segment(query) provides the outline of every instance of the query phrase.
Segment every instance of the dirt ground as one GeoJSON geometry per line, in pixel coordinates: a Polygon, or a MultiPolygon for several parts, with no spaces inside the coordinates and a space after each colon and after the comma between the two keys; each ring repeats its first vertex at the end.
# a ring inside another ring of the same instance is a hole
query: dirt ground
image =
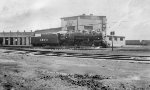
{"type": "Polygon", "coordinates": [[[0,49],[0,90],[150,90],[150,52],[149,47],[138,47],[134,48],[130,47],[123,48],[115,48],[113,52],[111,49],[88,50],[58,50],[44,49],[46,50],[40,49],[27,49],[23,50],[9,49],[0,49]]]}

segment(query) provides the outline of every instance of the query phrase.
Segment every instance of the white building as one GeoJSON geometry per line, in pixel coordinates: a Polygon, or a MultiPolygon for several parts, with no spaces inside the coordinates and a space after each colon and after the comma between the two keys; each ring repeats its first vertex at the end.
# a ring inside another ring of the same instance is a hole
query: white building
{"type": "Polygon", "coordinates": [[[125,46],[125,37],[123,36],[114,36],[112,37],[111,35],[107,35],[107,36],[106,40],[109,45],[112,46],[112,39],[113,41],[113,46],[116,47],[120,47],[125,46]]]}

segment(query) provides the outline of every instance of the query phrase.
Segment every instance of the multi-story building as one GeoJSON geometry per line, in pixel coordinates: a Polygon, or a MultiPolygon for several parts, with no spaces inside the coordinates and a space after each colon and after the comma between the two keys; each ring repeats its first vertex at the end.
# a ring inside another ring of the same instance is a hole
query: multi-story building
{"type": "Polygon", "coordinates": [[[61,18],[61,24],[62,30],[65,30],[69,32],[78,32],[89,33],[94,32],[98,33],[102,33],[103,36],[106,36],[106,23],[107,21],[106,16],[94,16],[93,14],[87,15],[83,14],[83,15],[69,17],[65,17],[61,18]]]}

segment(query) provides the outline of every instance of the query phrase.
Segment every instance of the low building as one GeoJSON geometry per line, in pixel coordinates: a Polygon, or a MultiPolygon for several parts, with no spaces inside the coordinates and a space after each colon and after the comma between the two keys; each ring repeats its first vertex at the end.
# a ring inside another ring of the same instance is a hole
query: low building
{"type": "Polygon", "coordinates": [[[5,46],[30,46],[31,44],[31,37],[34,36],[34,32],[1,32],[0,35],[0,45],[5,46]]]}
{"type": "Polygon", "coordinates": [[[112,39],[113,41],[113,46],[116,47],[120,47],[125,46],[125,37],[123,36],[114,36],[112,37],[111,35],[107,35],[106,40],[109,45],[112,46],[112,39]]]}

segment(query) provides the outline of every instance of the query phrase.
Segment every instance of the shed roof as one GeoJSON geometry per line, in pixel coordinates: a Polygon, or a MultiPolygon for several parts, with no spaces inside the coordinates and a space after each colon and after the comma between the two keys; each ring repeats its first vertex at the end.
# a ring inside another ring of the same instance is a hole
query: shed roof
{"type": "Polygon", "coordinates": [[[79,16],[75,16],[65,17],[60,18],[62,19],[66,19],[64,20],[73,19],[77,19],[77,17],[80,17],[82,19],[101,19],[107,16],[101,16],[89,15],[77,15],[79,16]]]}
{"type": "Polygon", "coordinates": [[[34,32],[1,32],[0,35],[0,37],[23,37],[34,36],[34,32]]]}
{"type": "Polygon", "coordinates": [[[35,34],[39,34],[52,33],[56,33],[62,30],[62,27],[57,27],[59,28],[51,28],[47,29],[37,30],[36,29],[35,34]]]}

